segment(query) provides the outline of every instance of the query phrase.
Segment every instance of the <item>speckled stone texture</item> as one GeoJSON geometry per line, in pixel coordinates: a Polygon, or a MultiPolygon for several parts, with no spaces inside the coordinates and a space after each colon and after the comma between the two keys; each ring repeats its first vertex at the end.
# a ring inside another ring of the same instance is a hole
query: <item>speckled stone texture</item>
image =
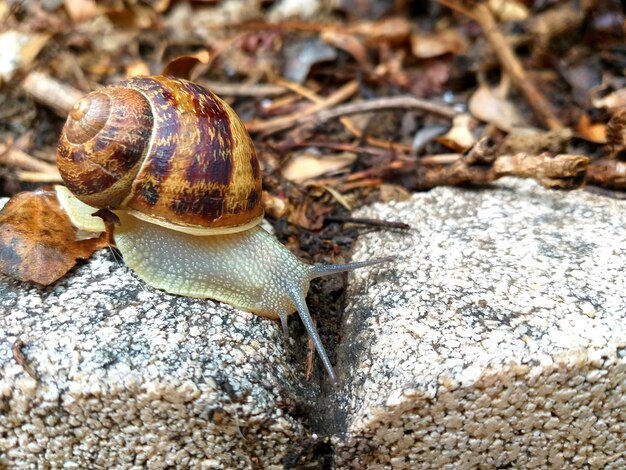
{"type": "Polygon", "coordinates": [[[167,295],[146,286],[105,251],[74,271],[57,285],[42,290],[2,278],[0,284],[0,467],[15,468],[283,468],[283,461],[297,460],[299,453],[317,442],[300,416],[292,411],[301,400],[302,393],[291,385],[302,381],[289,364],[291,347],[285,347],[280,328],[275,322],[207,300],[188,299],[167,295]],[[22,352],[37,374],[38,382],[28,376],[11,351],[17,338],[24,342],[22,352]]]}
{"type": "Polygon", "coordinates": [[[11,468],[290,468],[300,462],[319,469],[331,454],[337,468],[426,468],[449,469],[499,468],[626,468],[626,203],[582,192],[553,192],[526,181],[507,179],[487,189],[438,188],[401,203],[366,208],[360,215],[409,222],[413,228],[410,232],[372,231],[361,238],[356,247],[355,260],[399,253],[397,262],[356,271],[350,278],[349,297],[338,345],[336,370],[342,383],[337,391],[302,384],[303,361],[293,355],[305,345],[294,340],[285,346],[279,324],[208,300],[183,299],[148,288],[108,252],[99,253],[52,288],[38,289],[0,277],[0,462],[11,468]],[[39,379],[32,380],[11,351],[18,338],[24,342],[22,352],[39,379]]]}
{"type": "Polygon", "coordinates": [[[397,253],[401,255],[391,270],[377,266],[378,274],[353,273],[339,354],[345,388],[338,396],[335,408],[342,411],[332,425],[336,468],[407,468],[460,469],[489,468],[626,468],[626,203],[582,192],[556,192],[543,189],[533,182],[507,179],[488,189],[459,189],[441,188],[413,196],[408,202],[373,206],[358,215],[407,222],[414,228],[408,233],[372,233],[359,239],[354,260],[397,253]]]}

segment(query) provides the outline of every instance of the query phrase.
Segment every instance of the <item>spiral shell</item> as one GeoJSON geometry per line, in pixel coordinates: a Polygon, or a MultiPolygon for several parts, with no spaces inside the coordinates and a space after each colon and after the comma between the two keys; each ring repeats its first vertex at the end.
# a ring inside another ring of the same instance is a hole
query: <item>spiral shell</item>
{"type": "Polygon", "coordinates": [[[263,216],[260,169],[252,142],[242,123],[231,107],[207,89],[188,81],[160,76],[134,78],[89,94],[73,108],[63,130],[57,152],[57,162],[62,177],[69,189],[85,203],[98,208],[123,209],[138,217],[181,231],[197,234],[225,233],[243,230],[257,224],[263,216]]]}

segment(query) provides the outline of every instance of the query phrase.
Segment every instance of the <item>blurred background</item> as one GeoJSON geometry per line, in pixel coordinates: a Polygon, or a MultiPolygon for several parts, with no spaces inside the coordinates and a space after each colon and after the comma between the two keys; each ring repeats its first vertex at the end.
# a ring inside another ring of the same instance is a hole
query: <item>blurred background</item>
{"type": "Polygon", "coordinates": [[[82,94],[135,75],[166,73],[190,78],[208,87],[233,105],[250,131],[263,164],[268,215],[307,229],[321,229],[326,215],[341,214],[365,202],[398,199],[439,184],[463,184],[486,179],[481,176],[453,177],[442,171],[483,138],[490,138],[491,156],[524,152],[534,156],[542,152],[582,154],[604,165],[586,173],[587,181],[608,190],[623,189],[626,179],[615,163],[623,149],[625,89],[626,45],[624,38],[624,1],[558,1],[492,0],[487,1],[333,0],[212,0],[199,1],[81,0],[1,1],[0,11],[0,196],[59,180],[54,164],[56,143],[67,112],[82,94]],[[371,101],[369,113],[345,108],[371,101]],[[405,96],[424,100],[407,103],[405,96]]]}

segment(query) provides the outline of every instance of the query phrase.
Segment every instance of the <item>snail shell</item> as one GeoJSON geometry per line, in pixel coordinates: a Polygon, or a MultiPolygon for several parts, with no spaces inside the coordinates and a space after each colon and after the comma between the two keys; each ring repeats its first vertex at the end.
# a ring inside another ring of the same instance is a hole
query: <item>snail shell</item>
{"type": "Polygon", "coordinates": [[[253,144],[244,126],[230,106],[207,89],[186,80],[156,76],[134,78],[89,94],[73,108],[63,130],[58,148],[57,161],[62,178],[71,192],[88,205],[99,208],[124,209],[136,216],[176,230],[200,235],[241,231],[259,223],[263,216],[260,169],[253,144]]]}

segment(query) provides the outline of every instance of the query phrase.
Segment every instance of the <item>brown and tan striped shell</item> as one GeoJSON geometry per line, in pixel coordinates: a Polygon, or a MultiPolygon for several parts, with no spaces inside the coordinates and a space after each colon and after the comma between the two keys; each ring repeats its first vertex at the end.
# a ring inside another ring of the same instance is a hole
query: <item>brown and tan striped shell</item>
{"type": "Polygon", "coordinates": [[[94,207],[127,210],[138,217],[185,232],[200,234],[236,232],[257,224],[263,217],[260,168],[252,142],[242,123],[230,106],[205,88],[186,80],[156,76],[134,78],[89,94],[73,108],[63,130],[57,152],[58,167],[67,187],[82,201],[94,207]]]}

